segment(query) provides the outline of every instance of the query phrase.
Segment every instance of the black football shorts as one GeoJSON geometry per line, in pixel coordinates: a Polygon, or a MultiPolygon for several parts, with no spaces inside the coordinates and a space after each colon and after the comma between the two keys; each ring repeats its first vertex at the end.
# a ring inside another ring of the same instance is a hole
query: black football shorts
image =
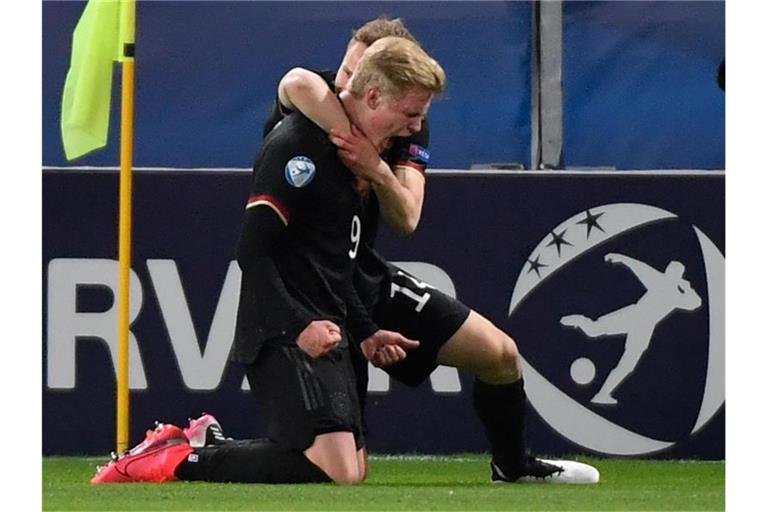
{"type": "Polygon", "coordinates": [[[376,309],[373,319],[380,328],[398,332],[407,337],[419,341],[421,345],[416,349],[408,351],[406,359],[401,362],[383,369],[398,381],[410,386],[417,386],[427,378],[438,366],[437,357],[440,348],[456,333],[466,320],[471,310],[466,305],[423,282],[402,270],[398,270],[392,277],[388,284],[389,292],[376,309]]]}
{"type": "Polygon", "coordinates": [[[360,409],[348,346],[336,348],[325,356],[316,359],[312,358],[295,345],[269,343],[263,346],[256,361],[247,368],[247,376],[252,392],[264,406],[267,416],[268,436],[271,440],[293,449],[304,450],[311,446],[316,436],[331,432],[348,431],[354,434],[358,449],[364,446],[360,409]]]}

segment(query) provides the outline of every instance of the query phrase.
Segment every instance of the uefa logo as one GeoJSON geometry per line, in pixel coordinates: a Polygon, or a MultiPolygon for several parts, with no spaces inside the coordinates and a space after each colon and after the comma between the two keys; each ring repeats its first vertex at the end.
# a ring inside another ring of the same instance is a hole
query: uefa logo
{"type": "Polygon", "coordinates": [[[302,188],[310,184],[316,173],[316,167],[313,161],[307,157],[303,156],[297,156],[290,159],[285,166],[285,178],[290,185],[296,188],[302,188]]]}
{"type": "Polygon", "coordinates": [[[624,203],[596,206],[578,213],[551,228],[532,251],[517,278],[509,307],[509,326],[520,345],[529,401],[543,419],[564,438],[594,452],[615,455],[643,455],[666,450],[698,433],[723,406],[725,399],[724,364],[724,255],[700,228],[678,217],[675,213],[649,205],[624,203]]]}

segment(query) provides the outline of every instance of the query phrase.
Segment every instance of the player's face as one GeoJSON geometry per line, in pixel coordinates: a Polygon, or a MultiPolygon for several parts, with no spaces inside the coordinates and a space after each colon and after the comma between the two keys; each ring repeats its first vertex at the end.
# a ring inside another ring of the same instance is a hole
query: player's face
{"type": "Polygon", "coordinates": [[[334,84],[338,92],[345,89],[362,55],[368,46],[361,42],[357,41],[350,46],[349,46],[337,71],[334,84]]]}
{"type": "Polygon", "coordinates": [[[385,95],[381,96],[379,105],[374,109],[372,123],[378,136],[385,138],[397,136],[409,136],[421,131],[423,120],[431,104],[432,92],[419,88],[414,88],[398,98],[385,95]]]}

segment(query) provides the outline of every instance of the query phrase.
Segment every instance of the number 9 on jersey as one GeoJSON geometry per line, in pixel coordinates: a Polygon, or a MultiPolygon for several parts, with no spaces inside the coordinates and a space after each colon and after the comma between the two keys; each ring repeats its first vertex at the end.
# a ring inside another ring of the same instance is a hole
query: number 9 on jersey
{"type": "Polygon", "coordinates": [[[361,223],[360,219],[357,215],[353,215],[351,226],[350,239],[352,244],[352,248],[348,252],[350,259],[355,259],[357,254],[358,249],[361,237],[361,223]]]}

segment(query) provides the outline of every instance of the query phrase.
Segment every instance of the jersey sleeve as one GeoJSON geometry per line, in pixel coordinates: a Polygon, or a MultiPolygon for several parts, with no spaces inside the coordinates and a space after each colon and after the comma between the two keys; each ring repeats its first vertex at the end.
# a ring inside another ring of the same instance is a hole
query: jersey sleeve
{"type": "Polygon", "coordinates": [[[291,145],[278,141],[274,144],[266,143],[263,152],[263,157],[258,160],[253,172],[253,178],[251,190],[245,206],[247,210],[264,206],[270,208],[281,220],[284,225],[289,225],[292,217],[313,187],[320,162],[311,146],[305,144],[306,151],[298,152],[291,149],[291,145]]]}
{"type": "Polygon", "coordinates": [[[286,227],[278,216],[264,208],[246,209],[237,255],[237,260],[242,272],[240,296],[236,327],[236,336],[242,338],[241,343],[260,343],[269,338],[280,335],[295,339],[306,326],[316,318],[291,296],[287,289],[276,264],[278,257],[275,250],[281,243],[281,238],[285,235],[286,227]]]}
{"type": "Polygon", "coordinates": [[[270,111],[263,127],[262,137],[265,138],[283,118],[292,112],[292,110],[285,107],[281,104],[277,95],[276,96],[270,111]]]}
{"type": "Polygon", "coordinates": [[[425,173],[430,158],[429,145],[429,126],[426,118],[423,123],[421,131],[409,137],[401,137],[395,138],[387,160],[389,165],[393,168],[397,166],[403,166],[412,168],[423,174],[425,173]]]}
{"type": "Polygon", "coordinates": [[[300,155],[290,152],[290,144],[278,143],[267,143],[254,169],[251,191],[245,205],[244,219],[238,249],[238,262],[243,272],[241,290],[240,307],[244,309],[244,313],[238,313],[238,330],[258,342],[273,336],[280,335],[294,339],[313,320],[318,320],[288,292],[279,270],[282,243],[293,216],[312,192],[318,159],[309,146],[305,145],[308,151],[300,155]]]}
{"type": "Polygon", "coordinates": [[[345,303],[347,311],[346,323],[353,340],[358,344],[365,340],[379,329],[364,306],[353,284],[351,279],[345,294],[345,303]]]}

